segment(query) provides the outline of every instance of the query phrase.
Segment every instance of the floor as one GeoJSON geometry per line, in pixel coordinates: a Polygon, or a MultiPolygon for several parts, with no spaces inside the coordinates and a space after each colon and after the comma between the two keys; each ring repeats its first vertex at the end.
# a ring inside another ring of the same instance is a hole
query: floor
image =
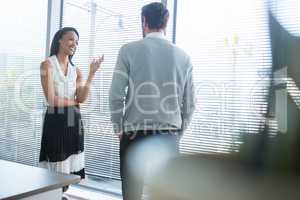
{"type": "Polygon", "coordinates": [[[118,180],[110,180],[103,178],[97,178],[90,176],[86,176],[86,179],[82,180],[79,184],[69,186],[69,188],[64,194],[64,196],[68,198],[68,200],[122,200],[121,191],[121,182],[118,180]]]}
{"type": "Polygon", "coordinates": [[[70,186],[68,190],[64,193],[64,196],[67,197],[68,200],[122,200],[122,198],[120,195],[104,192],[100,191],[102,190],[97,190],[91,189],[84,187],[76,185],[72,186],[70,186]]]}
{"type": "MultiPolygon", "coordinates": [[[[121,191],[121,182],[117,180],[107,180],[99,178],[95,179],[94,177],[92,178],[89,177],[82,181],[78,184],[69,186],[69,188],[64,194],[65,198],[66,196],[68,200],[122,200],[121,191]]],[[[142,198],[143,200],[147,200],[147,196],[148,195],[144,194],[142,198]]],[[[145,193],[148,193],[147,192],[147,187],[145,187],[145,193]]]]}
{"type": "MultiPolygon", "coordinates": [[[[82,182],[79,184],[69,186],[69,189],[64,193],[64,197],[67,197],[68,200],[121,200],[123,199],[121,195],[120,185],[120,181],[109,181],[111,182],[96,181],[94,182],[90,180],[87,182],[82,182]]],[[[144,194],[147,193],[147,187],[145,187],[145,193],[143,194],[142,200],[146,200],[148,199],[146,194],[144,194]]]]}

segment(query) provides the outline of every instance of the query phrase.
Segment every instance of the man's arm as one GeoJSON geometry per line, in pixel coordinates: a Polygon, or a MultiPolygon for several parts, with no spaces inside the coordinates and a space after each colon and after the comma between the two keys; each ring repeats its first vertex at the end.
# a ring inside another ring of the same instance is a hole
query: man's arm
{"type": "Polygon", "coordinates": [[[193,113],[195,109],[195,102],[194,87],[192,70],[193,68],[190,59],[188,61],[188,70],[187,79],[185,84],[183,96],[182,113],[182,133],[184,132],[191,121],[193,113]]]}
{"type": "Polygon", "coordinates": [[[114,71],[111,85],[110,90],[109,99],[109,103],[111,115],[111,120],[113,124],[114,133],[119,134],[123,132],[123,126],[122,128],[123,120],[123,112],[125,104],[126,92],[126,87],[128,86],[129,80],[129,64],[126,59],[125,55],[124,46],[120,49],[119,53],[114,71]]]}

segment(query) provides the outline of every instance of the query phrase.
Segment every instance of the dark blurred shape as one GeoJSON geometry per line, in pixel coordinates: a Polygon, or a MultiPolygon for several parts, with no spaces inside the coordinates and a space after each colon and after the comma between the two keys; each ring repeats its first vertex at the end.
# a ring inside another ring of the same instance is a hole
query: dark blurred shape
{"type": "Polygon", "coordinates": [[[268,106],[266,118],[266,122],[263,127],[261,132],[257,134],[252,134],[244,135],[244,143],[241,147],[240,152],[240,159],[246,163],[255,167],[260,170],[266,170],[286,174],[300,174],[300,111],[299,107],[300,93],[299,87],[300,83],[300,37],[293,36],[280,24],[270,10],[269,12],[269,21],[271,41],[272,51],[272,68],[271,81],[268,99],[268,106]],[[272,127],[271,120],[276,121],[277,127],[272,127]]]}
{"type": "Polygon", "coordinates": [[[269,105],[270,109],[270,115],[278,120],[279,130],[276,136],[272,138],[267,149],[269,149],[266,160],[266,164],[268,168],[282,171],[284,173],[299,174],[300,170],[300,112],[299,105],[295,104],[300,97],[299,89],[300,83],[300,37],[293,36],[287,31],[282,26],[270,12],[269,20],[272,46],[272,64],[273,83],[271,88],[269,105]],[[286,108],[286,119],[279,116],[283,113],[275,111],[281,107],[286,108]],[[285,92],[287,100],[285,101],[280,96],[281,91],[285,92]],[[282,77],[283,71],[286,71],[286,75],[287,77],[282,77]],[[280,80],[286,78],[285,81],[280,80]],[[295,85],[291,86],[293,82],[295,85]],[[280,120],[286,120],[283,122],[280,120]],[[281,125],[285,127],[280,127],[281,125]]]}
{"type": "MultiPolygon", "coordinates": [[[[296,83],[300,84],[300,37],[294,36],[287,31],[278,21],[274,16],[270,10],[269,13],[269,21],[270,31],[272,50],[272,67],[273,73],[283,68],[288,67],[288,76],[292,78],[296,83]]],[[[299,20],[296,17],[295,20],[299,20]]]]}
{"type": "Polygon", "coordinates": [[[299,107],[300,103],[300,37],[293,36],[279,23],[272,13],[270,8],[269,15],[269,23],[272,52],[272,69],[269,93],[267,97],[268,106],[266,116],[266,123],[262,125],[260,133],[246,134],[243,135],[243,143],[240,147],[240,152],[229,155],[187,155],[176,158],[172,160],[157,173],[157,175],[152,177],[152,181],[149,187],[149,200],[247,200],[261,200],[270,199],[274,200],[289,199],[298,199],[300,194],[299,188],[300,184],[300,111],[299,107]],[[273,126],[275,121],[278,126],[273,126]]]}

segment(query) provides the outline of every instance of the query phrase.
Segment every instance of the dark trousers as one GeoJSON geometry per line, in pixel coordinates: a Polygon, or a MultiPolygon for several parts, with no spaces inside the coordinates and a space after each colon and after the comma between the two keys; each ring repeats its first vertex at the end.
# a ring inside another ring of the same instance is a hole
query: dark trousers
{"type": "Polygon", "coordinates": [[[122,188],[123,200],[141,200],[142,198],[145,178],[150,175],[149,171],[153,170],[154,167],[159,167],[159,163],[177,155],[178,153],[178,131],[154,130],[147,130],[145,131],[140,131],[130,132],[124,133],[121,139],[120,144],[120,172],[122,183],[122,188]]]}

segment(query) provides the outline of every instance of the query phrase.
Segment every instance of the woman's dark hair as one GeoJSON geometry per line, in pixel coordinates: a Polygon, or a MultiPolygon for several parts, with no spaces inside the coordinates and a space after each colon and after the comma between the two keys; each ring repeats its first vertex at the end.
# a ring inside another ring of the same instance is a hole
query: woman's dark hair
{"type": "Polygon", "coordinates": [[[154,2],[146,5],[142,8],[142,14],[141,12],[142,17],[145,17],[145,21],[146,23],[150,29],[158,29],[165,28],[167,24],[169,17],[169,12],[167,8],[166,8],[164,4],[158,2],[154,2]]]}
{"type": "MultiPolygon", "coordinates": [[[[57,55],[59,50],[59,41],[66,33],[71,31],[75,32],[75,33],[77,36],[79,40],[79,34],[77,30],[75,28],[71,27],[65,27],[61,29],[56,32],[52,41],[50,51],[50,56],[57,55]]],[[[74,66],[73,61],[72,63],[72,59],[73,55],[69,55],[69,60],[72,66],[74,66]]]]}

